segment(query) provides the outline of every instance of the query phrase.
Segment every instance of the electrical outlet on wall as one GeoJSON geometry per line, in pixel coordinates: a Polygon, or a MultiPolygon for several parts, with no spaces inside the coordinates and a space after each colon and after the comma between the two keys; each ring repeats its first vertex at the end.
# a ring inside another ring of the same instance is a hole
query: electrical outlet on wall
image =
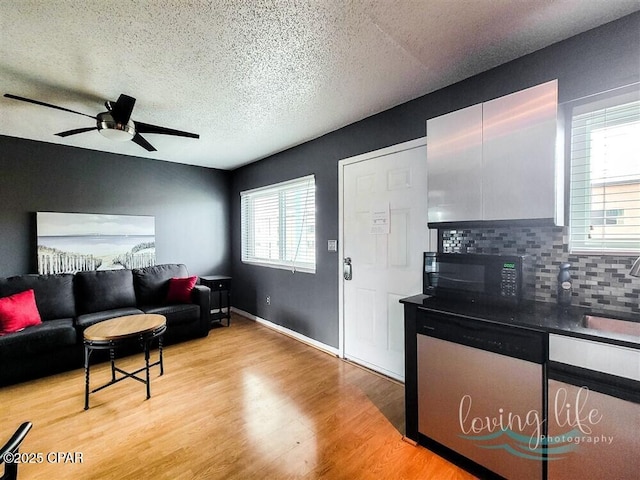
{"type": "Polygon", "coordinates": [[[270,296],[266,296],[266,304],[269,305],[271,304],[271,300],[270,296]]]}
{"type": "Polygon", "coordinates": [[[337,240],[328,240],[328,251],[331,252],[337,252],[337,240]]]}

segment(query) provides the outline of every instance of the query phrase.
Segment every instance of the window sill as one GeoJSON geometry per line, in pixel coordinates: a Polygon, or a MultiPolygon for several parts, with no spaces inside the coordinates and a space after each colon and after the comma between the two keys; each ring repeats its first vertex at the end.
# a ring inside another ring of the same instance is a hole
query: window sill
{"type": "Polygon", "coordinates": [[[569,249],[569,255],[595,256],[610,256],[637,257],[640,253],[640,249],[596,249],[577,248],[573,249],[569,249]]]}
{"type": "Polygon", "coordinates": [[[292,273],[302,273],[315,274],[316,272],[315,267],[301,266],[296,266],[289,264],[265,262],[263,261],[246,260],[242,260],[242,263],[249,265],[265,267],[290,271],[292,273]]]}

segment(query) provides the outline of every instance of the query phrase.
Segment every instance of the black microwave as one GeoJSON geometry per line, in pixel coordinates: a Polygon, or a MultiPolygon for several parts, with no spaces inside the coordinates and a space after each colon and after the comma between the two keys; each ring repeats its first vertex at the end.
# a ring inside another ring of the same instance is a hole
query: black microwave
{"type": "Polygon", "coordinates": [[[424,252],[423,283],[423,293],[427,295],[450,298],[466,301],[509,304],[517,305],[526,300],[533,300],[535,285],[535,275],[531,257],[527,256],[492,254],[469,254],[424,252]]]}

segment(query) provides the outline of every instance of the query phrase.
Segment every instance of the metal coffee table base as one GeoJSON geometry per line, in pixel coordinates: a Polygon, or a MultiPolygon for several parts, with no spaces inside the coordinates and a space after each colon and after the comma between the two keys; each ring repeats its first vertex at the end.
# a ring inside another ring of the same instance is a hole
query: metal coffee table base
{"type": "Polygon", "coordinates": [[[131,344],[132,338],[109,340],[84,340],[84,346],[85,390],[85,410],[89,409],[89,395],[121,381],[127,378],[131,378],[145,384],[146,386],[146,398],[150,399],[150,368],[156,366],[160,365],[160,376],[164,374],[162,337],[167,327],[163,326],[151,332],[146,332],[138,336],[138,340],[143,348],[145,359],[145,366],[138,369],[132,372],[128,372],[120,368],[115,365],[115,350],[125,344],[131,344]],[[107,383],[90,391],[90,364],[89,362],[91,354],[94,350],[108,350],[110,355],[111,373],[112,379],[107,383]],[[152,341],[158,338],[159,357],[158,361],[150,364],[150,349],[152,341]],[[144,378],[137,376],[141,371],[146,373],[144,378]],[[116,378],[116,372],[121,374],[121,377],[116,378]]]}

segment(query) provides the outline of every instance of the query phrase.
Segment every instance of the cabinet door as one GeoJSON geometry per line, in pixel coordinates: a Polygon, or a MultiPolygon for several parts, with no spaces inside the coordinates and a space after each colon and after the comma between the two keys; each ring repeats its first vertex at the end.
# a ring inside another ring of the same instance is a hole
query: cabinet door
{"type": "Polygon", "coordinates": [[[557,119],[557,80],[550,82],[483,103],[483,168],[482,183],[484,220],[545,219],[556,218],[556,134],[558,126],[557,119]]]}
{"type": "Polygon", "coordinates": [[[640,468],[640,458],[637,454],[640,450],[640,404],[635,403],[555,380],[549,380],[548,397],[548,433],[549,441],[548,480],[583,479],[605,479],[628,480],[637,479],[640,468]]]}
{"type": "Polygon", "coordinates": [[[481,180],[482,170],[482,105],[480,104],[431,119],[427,121],[427,159],[428,223],[482,220],[482,184],[481,180]]]}

